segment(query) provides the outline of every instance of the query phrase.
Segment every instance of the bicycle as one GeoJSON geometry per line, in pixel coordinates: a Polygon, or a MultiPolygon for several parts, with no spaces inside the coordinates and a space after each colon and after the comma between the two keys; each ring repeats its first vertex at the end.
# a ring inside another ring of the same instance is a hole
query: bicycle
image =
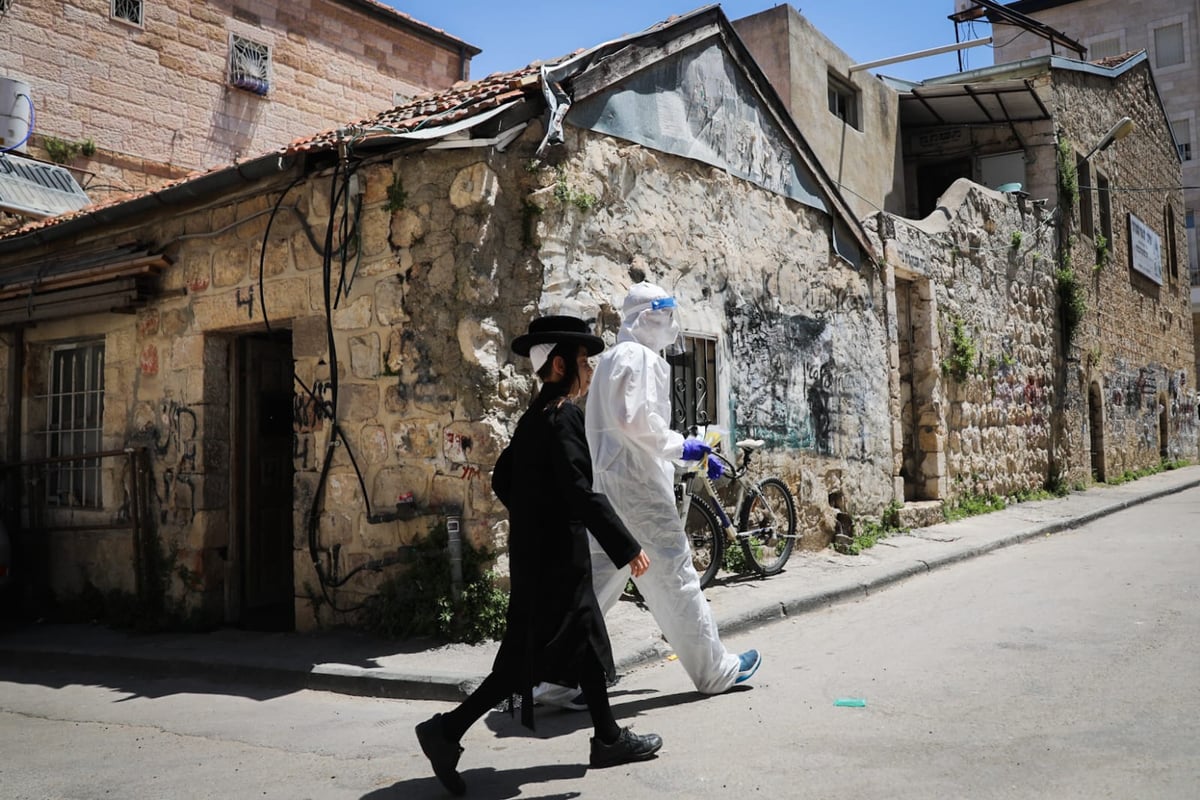
{"type": "MultiPolygon", "coordinates": [[[[744,439],[735,444],[743,452],[740,467],[715,450],[683,472],[676,488],[678,506],[693,553],[693,563],[703,588],[709,585],[724,562],[726,548],[736,542],[741,546],[747,562],[763,577],[780,573],[789,558],[795,544],[797,519],[794,500],[785,483],[777,477],[768,477],[755,482],[748,476],[752,454],[765,443],[761,439],[744,439]],[[738,523],[736,528],[712,482],[707,475],[707,458],[717,458],[725,469],[725,476],[733,482],[734,497],[730,507],[738,523]]],[[[705,437],[706,443],[715,448],[721,435],[710,430],[705,437]]]]}

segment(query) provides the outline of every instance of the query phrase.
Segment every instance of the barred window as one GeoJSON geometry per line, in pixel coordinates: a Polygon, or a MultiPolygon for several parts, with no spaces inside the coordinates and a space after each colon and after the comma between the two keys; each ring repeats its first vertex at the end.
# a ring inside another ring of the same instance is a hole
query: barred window
{"type": "Polygon", "coordinates": [[[1153,40],[1155,55],[1155,67],[1162,68],[1173,66],[1184,63],[1185,59],[1184,38],[1184,27],[1182,22],[1153,29],[1153,40]]]}
{"type": "Polygon", "coordinates": [[[229,81],[231,85],[247,90],[259,95],[266,95],[270,87],[271,72],[270,49],[268,45],[235,35],[231,35],[230,44],[229,81]]]}
{"type": "Polygon", "coordinates": [[[143,26],[143,5],[142,0],[111,0],[110,13],[111,17],[140,27],[143,26]]]}
{"type": "Polygon", "coordinates": [[[685,349],[682,354],[667,357],[671,370],[672,398],[672,428],[686,434],[692,426],[717,423],[717,402],[716,339],[694,336],[684,336],[685,349]]]}
{"type": "MultiPolygon", "coordinates": [[[[49,389],[46,418],[46,455],[53,457],[94,454],[101,451],[104,397],[104,365],[105,347],[103,342],[89,342],[57,347],[51,351],[49,389]]],[[[100,460],[96,457],[52,463],[48,477],[48,503],[63,507],[96,508],[101,506],[100,460]]]]}

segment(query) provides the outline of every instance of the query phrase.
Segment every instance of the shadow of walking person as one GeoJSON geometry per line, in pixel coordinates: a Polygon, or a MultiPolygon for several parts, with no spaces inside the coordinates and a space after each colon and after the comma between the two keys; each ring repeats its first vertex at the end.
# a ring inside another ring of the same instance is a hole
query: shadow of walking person
{"type": "MultiPolygon", "coordinates": [[[[507,770],[484,767],[466,770],[461,773],[471,797],[499,800],[520,797],[524,800],[569,800],[580,796],[580,792],[572,791],[549,794],[530,794],[528,788],[554,781],[580,779],[587,773],[587,765],[577,764],[543,765],[507,770]]],[[[448,797],[448,792],[431,773],[428,777],[406,779],[362,796],[361,800],[421,800],[448,797]]]]}

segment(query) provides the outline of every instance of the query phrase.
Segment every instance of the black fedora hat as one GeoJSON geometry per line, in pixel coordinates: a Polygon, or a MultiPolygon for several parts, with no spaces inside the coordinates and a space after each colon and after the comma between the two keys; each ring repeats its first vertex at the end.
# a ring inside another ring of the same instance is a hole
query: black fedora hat
{"type": "Polygon", "coordinates": [[[528,357],[532,346],[539,344],[548,344],[573,343],[585,346],[589,356],[596,355],[604,349],[604,343],[601,338],[593,334],[587,322],[580,318],[566,315],[551,315],[532,320],[528,332],[514,339],[511,346],[513,351],[518,355],[528,357]]]}

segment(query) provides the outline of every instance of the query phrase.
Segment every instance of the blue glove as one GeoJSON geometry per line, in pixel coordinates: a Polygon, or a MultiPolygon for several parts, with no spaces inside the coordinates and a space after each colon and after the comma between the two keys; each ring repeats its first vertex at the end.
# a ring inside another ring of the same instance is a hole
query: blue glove
{"type": "Polygon", "coordinates": [[[707,477],[711,480],[717,480],[724,474],[725,470],[721,462],[715,458],[710,458],[707,463],[707,477]]]}
{"type": "Polygon", "coordinates": [[[695,461],[699,460],[711,452],[711,447],[698,438],[688,438],[684,440],[682,450],[682,460],[687,461],[695,461]]]}

